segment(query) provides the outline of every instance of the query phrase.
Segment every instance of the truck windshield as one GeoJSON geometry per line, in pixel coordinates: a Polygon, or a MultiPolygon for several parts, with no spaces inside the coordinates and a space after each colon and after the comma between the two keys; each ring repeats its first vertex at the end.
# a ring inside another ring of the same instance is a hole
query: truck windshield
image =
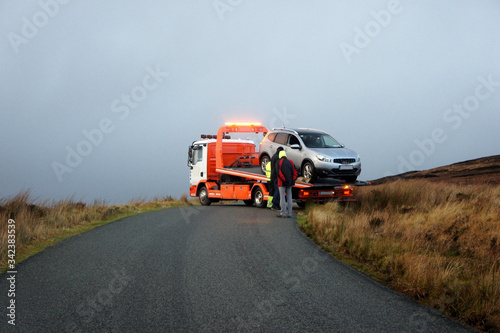
{"type": "Polygon", "coordinates": [[[334,138],[327,134],[321,133],[309,133],[305,134],[299,134],[306,147],[311,148],[340,148],[342,147],[334,138]]]}

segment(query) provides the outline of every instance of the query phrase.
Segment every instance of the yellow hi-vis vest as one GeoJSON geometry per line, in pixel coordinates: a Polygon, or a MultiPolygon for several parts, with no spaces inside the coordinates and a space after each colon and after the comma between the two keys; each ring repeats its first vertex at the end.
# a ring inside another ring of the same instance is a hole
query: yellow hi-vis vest
{"type": "Polygon", "coordinates": [[[266,171],[267,181],[271,181],[271,162],[268,162],[266,165],[266,171]]]}

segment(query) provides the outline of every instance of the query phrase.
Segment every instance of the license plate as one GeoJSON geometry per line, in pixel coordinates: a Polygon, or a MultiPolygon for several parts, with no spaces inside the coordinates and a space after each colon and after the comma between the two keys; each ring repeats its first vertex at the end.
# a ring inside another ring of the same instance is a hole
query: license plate
{"type": "Polygon", "coordinates": [[[340,165],[339,169],[342,170],[353,170],[353,166],[351,165],[340,165]]]}

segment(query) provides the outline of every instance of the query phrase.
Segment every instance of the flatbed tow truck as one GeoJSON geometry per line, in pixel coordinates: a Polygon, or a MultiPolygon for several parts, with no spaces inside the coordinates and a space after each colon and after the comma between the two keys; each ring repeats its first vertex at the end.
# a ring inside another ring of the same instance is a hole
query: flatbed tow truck
{"type": "MultiPolygon", "coordinates": [[[[222,200],[243,200],[245,204],[249,206],[253,205],[263,208],[267,206],[268,194],[267,177],[262,174],[259,162],[259,154],[256,150],[255,141],[230,138],[229,133],[249,133],[266,135],[268,130],[259,123],[227,123],[219,129],[217,135],[201,135],[201,139],[193,142],[188,151],[188,166],[190,170],[190,197],[199,197],[201,204],[207,206],[214,202],[218,202],[222,200]]],[[[313,184],[297,181],[292,189],[292,197],[300,207],[304,207],[307,201],[321,202],[332,201],[348,202],[356,200],[353,195],[353,186],[339,181],[317,184],[313,184]]]]}

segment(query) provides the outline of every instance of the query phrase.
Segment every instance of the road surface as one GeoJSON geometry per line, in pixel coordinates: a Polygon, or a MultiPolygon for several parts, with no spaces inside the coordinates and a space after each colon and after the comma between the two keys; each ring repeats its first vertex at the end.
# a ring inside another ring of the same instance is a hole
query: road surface
{"type": "Polygon", "coordinates": [[[18,265],[16,277],[16,327],[6,324],[7,305],[8,274],[1,275],[2,317],[0,332],[370,332],[471,332],[471,330],[394,292],[327,255],[301,233],[294,219],[279,219],[269,210],[239,205],[175,208],[128,217],[66,240],[18,265]]]}

